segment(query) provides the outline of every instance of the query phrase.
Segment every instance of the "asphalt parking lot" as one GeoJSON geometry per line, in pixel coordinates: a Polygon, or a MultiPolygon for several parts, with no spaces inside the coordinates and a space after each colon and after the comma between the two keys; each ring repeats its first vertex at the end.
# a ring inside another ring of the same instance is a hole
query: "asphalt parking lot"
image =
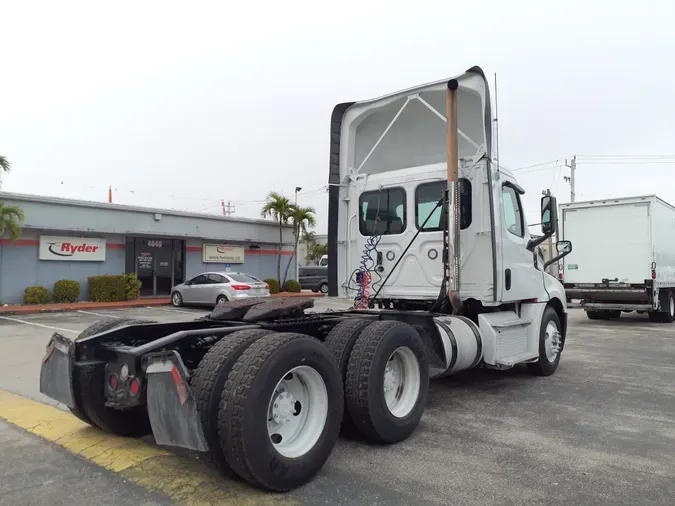
{"type": "MultiPolygon", "coordinates": [[[[221,479],[197,455],[181,454],[171,462],[196,476],[217,481],[226,495],[213,495],[214,502],[253,504],[281,501],[309,504],[415,504],[507,505],[540,504],[672,504],[675,491],[675,325],[653,324],[640,315],[623,315],[620,321],[589,321],[581,310],[570,310],[570,332],[559,370],[550,378],[536,378],[522,368],[505,372],[473,371],[433,383],[427,409],[420,426],[409,440],[391,447],[371,446],[358,441],[342,439],[318,477],[304,488],[282,496],[269,494],[249,495],[241,485],[221,479]]],[[[101,468],[61,448],[13,426],[0,422],[0,504],[37,504],[49,498],[49,504],[155,504],[190,503],[189,496],[169,497],[141,476],[134,479],[101,468]]],[[[207,310],[161,307],[0,317],[0,389],[54,405],[38,393],[40,360],[50,334],[56,330],[75,336],[95,321],[108,317],[133,317],[162,321],[180,321],[203,315],[207,310]]],[[[334,306],[330,300],[317,300],[316,311],[334,306]]]]}

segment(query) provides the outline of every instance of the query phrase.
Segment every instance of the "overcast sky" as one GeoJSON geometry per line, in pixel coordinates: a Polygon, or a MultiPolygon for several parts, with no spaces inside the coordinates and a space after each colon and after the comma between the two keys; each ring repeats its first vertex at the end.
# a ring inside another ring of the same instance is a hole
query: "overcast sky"
{"type": "Polygon", "coordinates": [[[578,154],[577,199],[655,193],[675,204],[675,157],[646,160],[626,156],[675,155],[674,1],[542,2],[418,1],[404,4],[365,0],[325,3],[313,1],[203,2],[142,1],[126,2],[0,0],[0,153],[10,159],[14,170],[3,178],[3,190],[105,201],[109,184],[114,187],[114,202],[219,213],[221,199],[236,202],[236,215],[257,217],[266,192],[276,189],[292,197],[295,186],[303,187],[298,202],[318,209],[318,233],[326,232],[327,194],[329,123],[332,108],[339,102],[371,98],[417,84],[452,76],[478,64],[491,77],[497,72],[501,162],[514,170],[554,159],[562,161],[523,170],[518,179],[527,191],[528,221],[537,222],[540,190],[550,187],[564,202],[570,198],[563,158],[578,154]]]}

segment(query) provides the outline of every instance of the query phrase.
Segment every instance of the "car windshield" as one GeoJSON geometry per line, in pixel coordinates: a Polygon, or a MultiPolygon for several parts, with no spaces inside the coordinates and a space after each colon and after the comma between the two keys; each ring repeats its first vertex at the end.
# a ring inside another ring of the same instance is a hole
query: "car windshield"
{"type": "Polygon", "coordinates": [[[249,282],[247,283],[256,282],[261,282],[260,280],[250,275],[242,273],[227,273],[227,276],[236,282],[249,282]]]}

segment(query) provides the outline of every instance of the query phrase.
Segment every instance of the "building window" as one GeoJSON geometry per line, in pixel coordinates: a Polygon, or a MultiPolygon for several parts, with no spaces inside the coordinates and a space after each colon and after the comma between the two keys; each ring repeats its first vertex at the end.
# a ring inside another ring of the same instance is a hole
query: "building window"
{"type": "Polygon", "coordinates": [[[502,193],[505,225],[506,229],[511,233],[519,237],[524,237],[524,233],[523,214],[520,199],[514,188],[510,186],[504,185],[502,188],[502,193]]]}
{"type": "Polygon", "coordinates": [[[359,229],[362,235],[366,236],[377,235],[391,235],[400,234],[404,232],[406,228],[406,192],[401,188],[392,188],[375,191],[365,192],[360,197],[360,211],[359,229]]]}
{"type": "MultiPolygon", "coordinates": [[[[443,192],[447,189],[448,185],[447,180],[442,180],[418,185],[415,193],[415,203],[416,225],[419,230],[433,209],[434,211],[421,232],[443,231],[445,227],[445,216],[441,207],[434,209],[439,200],[443,197],[443,192]]],[[[460,228],[463,230],[469,227],[472,221],[472,188],[469,180],[463,178],[459,179],[460,201],[460,228]]]]}

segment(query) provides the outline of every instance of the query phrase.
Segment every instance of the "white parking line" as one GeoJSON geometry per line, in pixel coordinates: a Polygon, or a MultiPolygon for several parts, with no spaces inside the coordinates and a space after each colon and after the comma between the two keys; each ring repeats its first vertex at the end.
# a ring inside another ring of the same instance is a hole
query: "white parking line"
{"type": "Polygon", "coordinates": [[[158,310],[172,313],[179,312],[177,313],[182,313],[194,315],[206,315],[211,313],[202,313],[198,311],[189,311],[177,309],[171,309],[152,306],[147,306],[146,309],[158,310]]]}
{"type": "Polygon", "coordinates": [[[69,332],[78,334],[82,331],[80,331],[45,325],[37,323],[9,317],[4,316],[0,316],[0,320],[1,319],[12,321],[24,324],[31,325],[48,329],[64,332],[69,332]]]}
{"type": "Polygon", "coordinates": [[[93,312],[81,310],[76,311],[79,313],[97,316],[109,318],[113,318],[117,319],[124,318],[120,316],[116,316],[108,314],[104,314],[93,312]]]}

